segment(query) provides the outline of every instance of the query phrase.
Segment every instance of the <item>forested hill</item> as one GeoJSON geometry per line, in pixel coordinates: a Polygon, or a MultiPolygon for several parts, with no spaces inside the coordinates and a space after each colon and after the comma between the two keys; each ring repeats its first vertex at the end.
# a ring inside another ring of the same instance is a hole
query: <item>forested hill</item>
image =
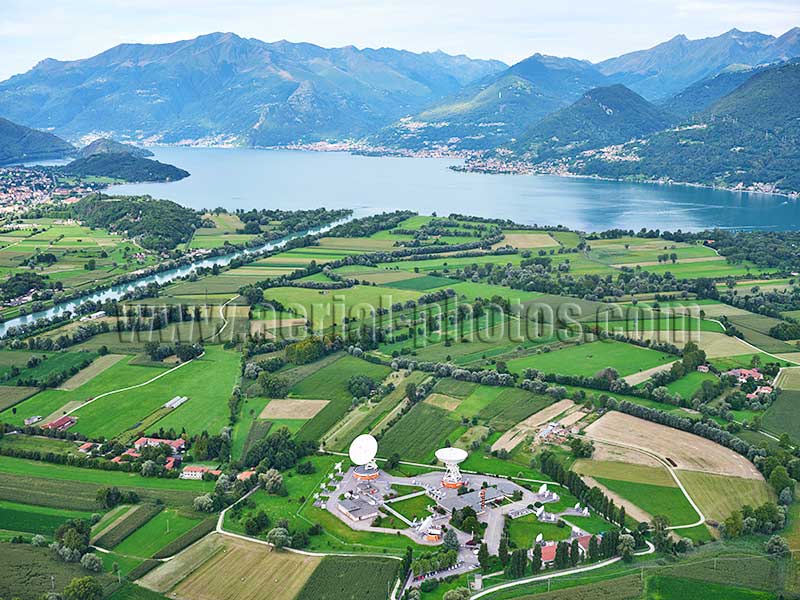
{"type": "Polygon", "coordinates": [[[110,138],[99,138],[80,149],[77,155],[78,158],[85,158],[97,154],[112,154],[127,153],[140,158],[145,158],[153,156],[153,153],[149,150],[132,145],[118,142],[110,138]]]}
{"type": "Polygon", "coordinates": [[[711,77],[702,80],[693,84],[667,100],[660,104],[661,108],[678,118],[685,120],[701,114],[712,104],[733,91],[756,73],[763,69],[763,67],[740,67],[730,69],[711,77]]]}
{"type": "Polygon", "coordinates": [[[62,158],[75,151],[74,147],[62,139],[50,133],[29,128],[0,117],[0,165],[19,162],[58,158],[62,158]]]}
{"type": "Polygon", "coordinates": [[[567,165],[572,172],[618,178],[664,179],[685,182],[786,192],[800,192],[800,101],[800,62],[794,61],[760,71],[731,93],[716,102],[693,122],[656,133],[640,141],[631,142],[617,149],[598,151],[588,156],[575,157],[567,165]]]}
{"type": "Polygon", "coordinates": [[[577,100],[586,91],[606,84],[610,81],[587,61],[536,54],[499,73],[486,77],[411,117],[398,121],[372,137],[370,141],[376,145],[394,146],[417,149],[433,145],[453,150],[474,149],[491,149],[509,142],[545,116],[577,100]]]}
{"type": "Polygon", "coordinates": [[[107,177],[132,182],[153,182],[176,181],[189,176],[188,172],[175,166],[148,159],[135,156],[128,153],[113,153],[111,154],[94,154],[84,158],[78,158],[62,168],[62,172],[67,175],[84,177],[88,176],[107,177]]]}
{"type": "Polygon", "coordinates": [[[110,196],[102,194],[90,194],[72,206],[73,216],[87,225],[125,234],[134,239],[144,248],[156,250],[168,250],[191,239],[192,234],[201,224],[200,216],[195,211],[168,200],[153,199],[149,196],[110,196]]]}
{"type": "Polygon", "coordinates": [[[625,142],[663,129],[670,124],[670,118],[666,113],[623,85],[615,85],[593,89],[588,92],[577,102],[545,118],[534,126],[513,146],[517,154],[528,160],[541,160],[578,152],[588,148],[595,148],[625,142]]]}

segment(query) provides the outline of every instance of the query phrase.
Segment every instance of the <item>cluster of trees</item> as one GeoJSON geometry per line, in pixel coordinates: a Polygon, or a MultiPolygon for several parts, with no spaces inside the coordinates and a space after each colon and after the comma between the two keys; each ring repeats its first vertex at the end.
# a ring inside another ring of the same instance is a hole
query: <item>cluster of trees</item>
{"type": "Polygon", "coordinates": [[[771,502],[768,502],[758,507],[754,508],[748,505],[743,506],[740,510],[733,511],[729,517],[720,525],[720,531],[725,538],[734,538],[744,535],[748,535],[756,533],[771,534],[782,529],[786,523],[786,511],[784,507],[771,502]]]}
{"type": "Polygon", "coordinates": [[[0,283],[0,299],[4,300],[8,300],[19,297],[26,294],[31,290],[39,290],[48,287],[48,281],[44,276],[28,271],[23,271],[14,274],[0,283]]]}
{"type": "MultiPolygon", "coordinates": [[[[90,365],[94,357],[88,354],[79,364],[75,364],[68,368],[60,371],[52,371],[36,376],[28,372],[20,370],[16,365],[12,365],[7,373],[3,375],[0,381],[9,382],[13,385],[22,386],[46,388],[52,388],[56,387],[69,378],[90,365]]],[[[34,370],[41,362],[48,360],[46,356],[39,357],[35,355],[28,360],[26,365],[27,369],[34,370]]]]}
{"type": "Polygon", "coordinates": [[[311,441],[305,441],[299,442],[294,439],[287,428],[283,427],[273,433],[253,444],[246,454],[242,462],[247,467],[257,467],[261,470],[265,470],[273,468],[279,470],[285,470],[297,464],[299,460],[314,453],[316,449],[315,443],[311,441]]]}
{"type": "Polygon", "coordinates": [[[415,215],[413,211],[395,211],[388,213],[383,213],[360,218],[338,225],[326,234],[332,237],[368,237],[380,231],[395,229],[401,222],[415,215]]]}
{"type": "Polygon", "coordinates": [[[414,560],[411,564],[411,570],[415,576],[419,576],[440,571],[454,566],[458,560],[458,554],[457,550],[451,549],[445,549],[437,552],[425,553],[414,560]]]}
{"type": "Polygon", "coordinates": [[[154,361],[161,361],[170,356],[174,355],[182,362],[186,362],[202,355],[204,351],[203,345],[199,343],[189,344],[184,343],[168,344],[162,344],[156,341],[150,341],[145,343],[144,348],[145,353],[154,361]]]}
{"type": "Polygon", "coordinates": [[[541,471],[566,488],[583,503],[591,507],[598,513],[602,515],[611,522],[624,528],[626,514],[624,506],[617,507],[614,502],[609,498],[597,487],[590,488],[574,471],[566,469],[556,455],[548,450],[544,450],[539,457],[541,471]]]}
{"type": "Polygon", "coordinates": [[[111,509],[121,504],[135,504],[139,502],[139,496],[134,490],[122,491],[115,487],[105,487],[98,489],[96,496],[96,500],[99,505],[107,509],[111,509]]]}
{"type": "Polygon", "coordinates": [[[285,356],[287,361],[297,365],[307,364],[315,361],[332,352],[338,351],[341,347],[341,343],[338,339],[327,336],[323,337],[314,336],[310,336],[305,339],[300,341],[288,344],[285,348],[285,356]]]}
{"type": "MultiPolygon", "coordinates": [[[[253,209],[246,211],[238,209],[234,213],[244,225],[243,229],[239,229],[236,233],[253,234],[259,235],[265,240],[278,239],[294,233],[303,232],[343,219],[352,214],[352,209],[327,209],[322,207],[315,209],[289,211],[277,209],[253,209]],[[262,232],[262,226],[267,230],[262,232]]],[[[227,214],[226,209],[218,208],[212,211],[216,214],[227,214]]],[[[213,220],[207,226],[214,227],[213,220]]]]}
{"type": "Polygon", "coordinates": [[[101,193],[89,194],[71,207],[72,216],[82,221],[90,227],[95,227],[125,234],[129,237],[137,240],[142,247],[153,250],[169,250],[189,240],[201,223],[200,217],[195,211],[168,200],[154,199],[148,196],[111,196],[101,193]]]}

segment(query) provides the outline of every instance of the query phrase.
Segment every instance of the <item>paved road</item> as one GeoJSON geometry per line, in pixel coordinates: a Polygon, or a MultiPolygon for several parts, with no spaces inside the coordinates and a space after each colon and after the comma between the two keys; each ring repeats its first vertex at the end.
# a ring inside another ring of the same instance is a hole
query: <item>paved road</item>
{"type": "MultiPolygon", "coordinates": [[[[615,563],[621,560],[621,557],[616,557],[608,560],[582,567],[521,579],[502,584],[496,585],[485,589],[471,596],[471,600],[476,600],[479,598],[492,594],[498,591],[534,582],[572,575],[585,572],[596,570],[615,563]]],[[[647,550],[641,551],[634,554],[640,556],[651,554],[656,550],[650,542],[646,542],[648,546],[647,550]]]]}

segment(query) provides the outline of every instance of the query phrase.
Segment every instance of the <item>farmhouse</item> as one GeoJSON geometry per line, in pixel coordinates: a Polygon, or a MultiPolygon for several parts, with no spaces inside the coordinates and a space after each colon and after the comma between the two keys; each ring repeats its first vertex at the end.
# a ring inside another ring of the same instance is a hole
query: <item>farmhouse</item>
{"type": "Polygon", "coordinates": [[[249,480],[252,476],[256,474],[256,471],[252,470],[241,471],[237,476],[237,480],[241,481],[245,481],[249,480]]]}
{"type": "Polygon", "coordinates": [[[759,386],[755,391],[747,394],[746,397],[750,400],[759,398],[759,396],[764,395],[768,395],[773,392],[773,388],[770,386],[759,386]]]}
{"type": "Polygon", "coordinates": [[[187,465],[182,471],[179,478],[184,479],[199,480],[203,479],[204,474],[208,473],[216,477],[222,474],[220,470],[214,470],[201,465],[187,465]]]}
{"type": "Polygon", "coordinates": [[[54,429],[60,431],[65,431],[76,423],[77,423],[77,417],[66,415],[49,423],[44,426],[45,429],[54,429]]]}
{"type": "Polygon", "coordinates": [[[82,453],[89,453],[95,446],[95,444],[91,442],[87,442],[78,447],[78,451],[82,453]]]}
{"type": "Polygon", "coordinates": [[[373,506],[362,500],[354,498],[346,498],[339,501],[337,505],[338,510],[354,521],[359,521],[374,518],[378,515],[377,507],[373,506]]]}
{"type": "Polygon", "coordinates": [[[177,454],[183,451],[185,447],[185,440],[179,438],[175,440],[171,440],[156,438],[142,437],[134,442],[134,446],[137,451],[147,447],[156,447],[163,444],[171,447],[173,451],[173,454],[177,454]]]}
{"type": "Polygon", "coordinates": [[[138,453],[131,449],[128,449],[120,455],[113,458],[111,462],[117,463],[121,463],[123,461],[123,457],[129,457],[133,459],[140,458],[141,454],[138,453]]]}
{"type": "Polygon", "coordinates": [[[737,378],[738,384],[746,383],[750,379],[757,381],[762,381],[764,378],[763,374],[756,369],[750,369],[738,368],[726,372],[725,375],[731,375],[737,378]]]}

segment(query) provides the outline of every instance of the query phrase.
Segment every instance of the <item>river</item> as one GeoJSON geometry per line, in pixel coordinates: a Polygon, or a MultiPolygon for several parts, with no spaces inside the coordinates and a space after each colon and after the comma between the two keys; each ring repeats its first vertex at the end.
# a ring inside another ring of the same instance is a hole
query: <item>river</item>
{"type": "Polygon", "coordinates": [[[614,228],[634,229],[649,228],[695,230],[708,227],[800,229],[800,202],[774,195],[725,191],[690,186],[624,183],[591,179],[542,176],[487,175],[454,172],[446,167],[459,162],[454,159],[429,159],[355,156],[351,154],[229,148],[155,147],[155,158],[188,170],[191,176],[179,182],[114,186],[114,193],[145,194],[170,199],[193,208],[274,208],[293,209],[319,207],[355,209],[357,215],[405,208],[426,214],[455,212],[488,217],[502,217],[528,224],[564,225],[577,230],[596,231],[614,228]]]}
{"type": "Polygon", "coordinates": [[[291,240],[304,235],[321,233],[333,228],[335,224],[325,226],[299,233],[256,247],[221,256],[198,260],[196,262],[142,277],[133,281],[117,285],[77,298],[57,304],[48,309],[10,319],[0,324],[0,338],[5,336],[9,328],[33,322],[39,319],[48,319],[59,316],[68,311],[73,312],[79,306],[87,302],[98,302],[117,299],[138,288],[144,287],[153,282],[161,284],[186,276],[201,268],[210,268],[216,265],[225,266],[238,257],[245,255],[273,250],[281,247],[291,240]]]}
{"type": "MultiPolygon", "coordinates": [[[[122,194],[144,194],[170,199],[195,209],[222,207],[227,209],[278,208],[290,210],[315,207],[352,208],[356,216],[399,209],[444,215],[453,212],[482,216],[507,218],[526,224],[562,225],[587,232],[614,228],[633,229],[649,228],[695,230],[708,227],[800,229],[800,203],[770,194],[743,193],[676,185],[639,184],[550,176],[485,175],[455,172],[446,167],[459,162],[453,159],[434,159],[354,156],[349,154],[230,148],[154,147],[155,159],[189,170],[191,176],[178,182],[122,185],[111,187],[110,192],[122,194]]],[[[118,298],[131,290],[154,281],[162,283],[184,276],[199,267],[224,266],[241,253],[205,260],[114,287],[0,324],[0,338],[10,327],[74,310],[82,302],[118,298]]],[[[275,242],[254,250],[267,250],[279,247],[284,242],[275,242]]]]}

